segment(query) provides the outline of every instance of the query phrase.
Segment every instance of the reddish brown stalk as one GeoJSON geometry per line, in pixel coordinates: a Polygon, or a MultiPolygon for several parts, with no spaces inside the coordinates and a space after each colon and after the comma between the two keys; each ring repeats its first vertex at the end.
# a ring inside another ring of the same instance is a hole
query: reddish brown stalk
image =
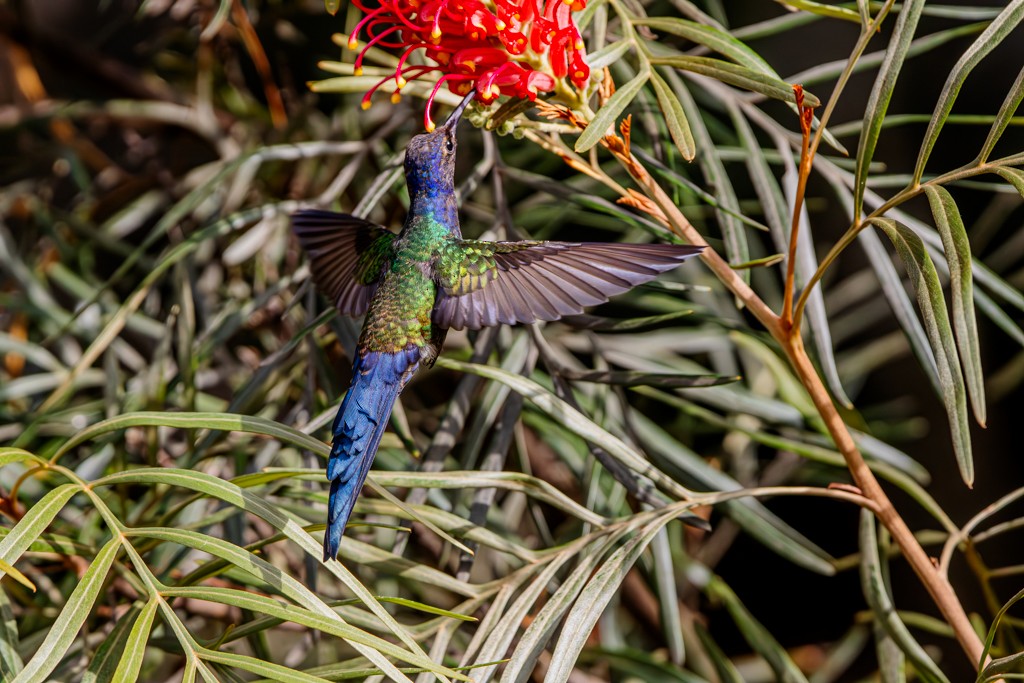
{"type": "Polygon", "coordinates": [[[799,113],[802,137],[801,154],[798,172],[798,180],[794,202],[784,288],[784,299],[781,315],[781,324],[788,329],[793,325],[793,300],[795,285],[795,269],[800,220],[806,188],[806,184],[813,161],[813,155],[810,151],[811,125],[813,118],[813,108],[804,105],[804,92],[801,85],[793,85],[794,94],[799,113]]]}

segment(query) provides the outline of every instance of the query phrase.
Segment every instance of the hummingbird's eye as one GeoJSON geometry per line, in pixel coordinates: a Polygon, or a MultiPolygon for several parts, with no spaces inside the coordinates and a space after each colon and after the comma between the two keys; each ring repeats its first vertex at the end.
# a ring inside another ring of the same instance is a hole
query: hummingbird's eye
{"type": "Polygon", "coordinates": [[[453,138],[447,137],[445,141],[445,148],[448,153],[453,153],[455,149],[455,143],[453,138]]]}

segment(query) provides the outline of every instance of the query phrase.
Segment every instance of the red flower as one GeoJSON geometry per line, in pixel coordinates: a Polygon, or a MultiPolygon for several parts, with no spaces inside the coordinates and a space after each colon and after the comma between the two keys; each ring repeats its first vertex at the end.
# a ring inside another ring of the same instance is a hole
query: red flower
{"type": "Polygon", "coordinates": [[[365,35],[367,40],[355,63],[355,73],[359,76],[364,56],[370,47],[377,46],[402,50],[395,73],[375,85],[363,98],[362,107],[368,108],[373,94],[386,83],[394,81],[393,101],[397,101],[400,91],[409,81],[433,72],[441,74],[428,99],[424,122],[428,131],[435,129],[429,113],[439,88],[445,83],[452,92],[465,96],[475,89],[477,102],[491,103],[500,95],[536,100],[538,93],[555,91],[558,81],[567,78],[577,87],[583,87],[590,75],[580,34],[574,23],[572,13],[585,8],[585,0],[379,0],[380,6],[370,7],[361,0],[352,1],[365,15],[350,35],[349,49],[357,49],[359,35],[365,35]],[[421,49],[436,65],[407,65],[409,56],[421,49]]]}

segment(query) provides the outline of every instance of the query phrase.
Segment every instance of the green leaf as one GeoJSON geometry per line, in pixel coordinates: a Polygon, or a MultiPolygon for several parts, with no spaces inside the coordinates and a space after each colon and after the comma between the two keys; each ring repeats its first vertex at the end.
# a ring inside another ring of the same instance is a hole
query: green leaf
{"type": "Polygon", "coordinates": [[[112,680],[115,671],[120,663],[122,653],[133,626],[141,611],[144,604],[141,600],[133,603],[128,610],[118,618],[111,632],[103,641],[92,658],[86,671],[83,675],[82,683],[106,683],[112,680]]]}
{"type": "Polygon", "coordinates": [[[561,636],[555,644],[547,671],[544,677],[546,682],[563,683],[569,680],[581,651],[605,608],[641,555],[662,528],[680,514],[677,509],[669,507],[641,529],[636,535],[602,562],[568,612],[561,630],[561,636]]]}
{"type": "MultiPolygon", "coordinates": [[[[712,58],[683,55],[675,56],[659,56],[650,58],[651,64],[672,67],[710,77],[722,82],[744,89],[759,93],[768,97],[786,102],[795,103],[795,96],[792,86],[780,79],[741,65],[712,58]]],[[[820,99],[808,92],[804,92],[804,104],[815,108],[821,104],[820,99]]]]}
{"type": "MultiPolygon", "coordinates": [[[[92,487],[110,486],[120,483],[156,483],[182,487],[201,492],[257,515],[282,532],[308,554],[320,558],[322,546],[293,520],[258,496],[231,483],[202,472],[177,470],[170,468],[140,468],[110,475],[94,482],[92,487]]],[[[384,625],[410,648],[403,658],[418,666],[422,666],[440,675],[458,678],[451,670],[431,662],[406,629],[395,620],[343,564],[331,561],[320,565],[341,580],[384,625]]],[[[355,647],[375,664],[390,672],[398,673],[391,664],[380,657],[379,653],[356,641],[355,647]]]]}
{"type": "Polygon", "coordinates": [[[811,14],[826,17],[861,23],[861,16],[859,12],[843,7],[816,2],[812,0],[785,0],[784,4],[799,10],[805,11],[811,14]]]}
{"type": "Polygon", "coordinates": [[[291,668],[249,656],[227,652],[204,649],[199,650],[199,657],[206,661],[236,668],[262,676],[267,679],[284,683],[328,683],[329,679],[313,675],[291,668]]]}
{"type": "Polygon", "coordinates": [[[671,478],[651,465],[635,448],[631,447],[540,385],[517,374],[489,366],[461,362],[442,357],[437,360],[437,366],[471,373],[500,382],[528,399],[542,411],[559,421],[569,430],[586,440],[599,446],[636,473],[650,478],[654,483],[680,500],[691,498],[691,493],[671,478]]]}
{"type": "Polygon", "coordinates": [[[36,586],[21,572],[12,565],[0,559],[0,572],[11,577],[19,583],[34,592],[36,591],[36,586]]]}
{"type": "Polygon", "coordinates": [[[1008,4],[968,49],[964,53],[953,68],[944,84],[924,137],[913,174],[913,184],[919,184],[923,175],[927,162],[963,84],[974,67],[1006,38],[1024,17],[1024,0],[1012,0],[1008,4]]]}
{"type": "Polygon", "coordinates": [[[1008,182],[1024,197],[1024,172],[1018,169],[1006,167],[993,169],[993,172],[999,175],[1008,182]]]}
{"type": "Polygon", "coordinates": [[[907,0],[901,9],[882,64],[876,78],[864,112],[858,147],[854,189],[854,217],[856,221],[861,215],[869,168],[898,77],[914,36],[920,16],[925,4],[925,0],[907,0]]]}
{"type": "Polygon", "coordinates": [[[973,485],[974,469],[967,412],[966,391],[960,365],[960,361],[946,309],[941,285],[933,262],[919,236],[907,227],[891,219],[877,218],[869,221],[884,231],[896,248],[907,270],[917,295],[919,308],[935,359],[942,392],[942,398],[949,418],[954,450],[962,478],[968,486],[973,485]]]}
{"type": "Polygon", "coordinates": [[[651,79],[660,108],[665,117],[666,124],[670,135],[684,159],[690,161],[694,159],[696,152],[695,144],[691,130],[684,111],[680,102],[671,89],[656,72],[652,70],[651,79]]]}
{"type": "Polygon", "coordinates": [[[575,151],[579,153],[586,152],[598,144],[614,125],[623,111],[639,93],[650,77],[650,71],[644,70],[616,91],[597,113],[577,140],[574,146],[575,151]]]}
{"type": "Polygon", "coordinates": [[[709,48],[750,69],[777,78],[779,76],[764,59],[740,40],[719,29],[684,19],[672,17],[636,18],[632,23],[675,35],[709,48]]]}
{"type": "Polygon", "coordinates": [[[52,458],[54,462],[74,448],[103,434],[136,426],[153,426],[176,427],[186,429],[206,429],[254,433],[276,438],[325,457],[330,453],[327,445],[314,437],[287,426],[262,417],[228,413],[197,412],[185,413],[152,411],[127,413],[96,423],[79,432],[59,448],[52,458]]]}
{"type": "MultiPolygon", "coordinates": [[[[982,663],[990,655],[991,649],[999,627],[1008,610],[1018,602],[1024,599],[1024,589],[1021,589],[1002,606],[996,614],[989,628],[987,633],[981,658],[982,663]]],[[[1012,670],[1003,669],[1006,663],[1014,663],[1007,658],[1000,658],[992,661],[979,672],[977,683],[986,683],[1012,670]]],[[[1021,654],[1012,656],[1019,659],[1021,654]]]]}
{"type": "Polygon", "coordinates": [[[783,647],[779,643],[769,630],[764,627],[750,612],[735,593],[719,577],[712,577],[703,589],[709,597],[723,602],[734,622],[751,648],[763,657],[775,674],[776,680],[794,683],[800,682],[807,683],[806,678],[783,647]]]}
{"type": "Polygon", "coordinates": [[[159,598],[154,597],[144,606],[132,627],[121,653],[121,658],[112,679],[112,683],[132,683],[137,680],[142,667],[145,649],[148,641],[156,611],[159,606],[159,598]]]}
{"type": "Polygon", "coordinates": [[[12,680],[17,673],[21,671],[24,665],[19,653],[19,636],[17,620],[14,615],[7,591],[0,590],[0,679],[5,681],[12,680]]]}
{"type": "Polygon", "coordinates": [[[266,596],[240,590],[207,586],[194,587],[162,587],[161,592],[164,597],[180,597],[219,603],[233,606],[312,628],[348,641],[369,647],[382,654],[402,660],[429,670],[465,680],[464,676],[435,664],[424,656],[412,653],[384,639],[361,630],[344,622],[336,614],[333,618],[295,605],[283,603],[266,596]]]}
{"type": "Polygon", "coordinates": [[[861,580],[863,592],[876,621],[880,624],[908,658],[923,679],[929,683],[948,683],[948,679],[914,638],[907,627],[899,617],[891,598],[883,576],[882,564],[875,527],[875,519],[869,511],[861,509],[860,520],[861,580]]]}
{"type": "MultiPolygon", "coordinates": [[[[42,533],[71,498],[82,490],[79,485],[69,483],[52,490],[30,508],[22,518],[8,534],[0,540],[0,559],[9,565],[14,564],[22,554],[42,533]]],[[[0,566],[0,578],[6,573],[0,566]]]]}
{"type": "Polygon", "coordinates": [[[988,135],[978,156],[978,162],[983,163],[987,161],[992,151],[1011,121],[1021,102],[1024,98],[1024,69],[1022,69],[1007,94],[996,116],[988,135]]]}
{"type": "Polygon", "coordinates": [[[620,60],[633,46],[632,41],[624,39],[609,44],[600,49],[588,54],[585,61],[592,70],[600,70],[620,60]]]}
{"type": "Polygon", "coordinates": [[[967,386],[975,417],[979,424],[984,427],[986,423],[984,376],[981,365],[981,357],[974,303],[973,281],[971,269],[971,252],[970,243],[958,208],[951,194],[942,186],[926,185],[925,190],[938,231],[941,237],[949,270],[952,303],[953,325],[967,386]]]}
{"type": "Polygon", "coordinates": [[[60,663],[62,658],[75,639],[98,598],[109,570],[120,548],[120,540],[114,537],[99,552],[81,578],[57,618],[49,629],[45,638],[32,658],[14,680],[14,683],[42,683],[49,679],[49,675],[60,663]]]}
{"type": "Polygon", "coordinates": [[[340,7],[341,0],[325,0],[325,9],[330,15],[334,16],[338,11],[340,7]]]}
{"type": "Polygon", "coordinates": [[[894,314],[914,355],[937,396],[942,397],[942,390],[935,358],[932,352],[927,335],[917,315],[886,249],[881,240],[875,232],[870,230],[861,230],[857,237],[879,282],[882,292],[894,314]]]}
{"type": "Polygon", "coordinates": [[[716,386],[738,381],[740,377],[721,377],[714,375],[690,375],[679,373],[650,373],[631,371],[577,371],[569,369],[559,369],[558,374],[567,379],[575,381],[598,383],[620,386],[697,387],[716,386]]]}

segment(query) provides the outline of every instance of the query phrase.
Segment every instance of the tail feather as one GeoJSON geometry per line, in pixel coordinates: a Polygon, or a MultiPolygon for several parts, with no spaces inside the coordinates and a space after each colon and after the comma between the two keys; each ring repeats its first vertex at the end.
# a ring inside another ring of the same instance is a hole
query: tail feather
{"type": "Polygon", "coordinates": [[[328,525],[324,543],[324,560],[337,557],[343,532],[367,476],[387,424],[395,399],[419,365],[420,351],[418,347],[410,345],[397,353],[365,352],[358,357],[353,369],[354,373],[351,386],[342,403],[334,423],[332,449],[327,468],[327,476],[331,483],[328,516],[328,525]]]}

